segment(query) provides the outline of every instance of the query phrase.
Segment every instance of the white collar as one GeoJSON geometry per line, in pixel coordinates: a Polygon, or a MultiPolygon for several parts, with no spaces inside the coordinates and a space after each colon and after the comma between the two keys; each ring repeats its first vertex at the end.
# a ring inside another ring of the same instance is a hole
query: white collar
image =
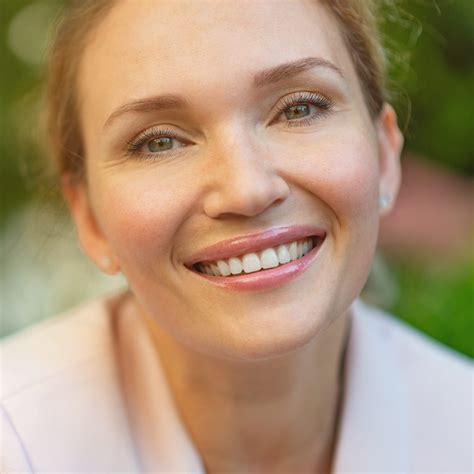
{"type": "Polygon", "coordinates": [[[351,329],[345,364],[345,386],[338,440],[336,448],[333,473],[362,472],[395,472],[400,473],[409,471],[410,458],[410,436],[407,385],[396,357],[396,352],[386,328],[375,319],[378,315],[371,314],[372,310],[359,300],[353,303],[351,329]]]}

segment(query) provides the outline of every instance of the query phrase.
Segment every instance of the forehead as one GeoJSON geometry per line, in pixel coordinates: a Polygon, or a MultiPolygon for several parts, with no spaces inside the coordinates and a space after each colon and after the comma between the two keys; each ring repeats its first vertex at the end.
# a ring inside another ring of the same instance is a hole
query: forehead
{"type": "Polygon", "coordinates": [[[158,93],[174,93],[197,94],[225,89],[228,95],[237,90],[254,72],[303,57],[318,56],[334,63],[354,77],[348,54],[331,15],[315,0],[262,1],[250,0],[171,0],[121,0],[112,9],[93,34],[82,58],[79,79],[79,92],[83,109],[90,106],[97,114],[105,114],[124,101],[158,93]]]}

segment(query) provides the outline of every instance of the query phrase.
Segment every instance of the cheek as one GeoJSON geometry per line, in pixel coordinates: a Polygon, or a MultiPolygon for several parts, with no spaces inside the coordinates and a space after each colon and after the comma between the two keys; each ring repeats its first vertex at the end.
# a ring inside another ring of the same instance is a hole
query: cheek
{"type": "Polygon", "coordinates": [[[323,170],[315,185],[321,187],[321,195],[325,202],[330,208],[334,217],[333,228],[338,237],[335,241],[335,252],[339,255],[344,255],[348,262],[361,270],[368,269],[375,249],[378,231],[378,209],[379,173],[377,149],[369,142],[354,139],[340,141],[327,150],[327,159],[322,166],[323,170]]]}
{"type": "Polygon", "coordinates": [[[293,179],[319,199],[328,209],[341,226],[358,224],[359,219],[371,219],[375,216],[378,221],[377,206],[379,183],[378,152],[374,142],[363,138],[362,134],[352,133],[338,136],[337,139],[333,138],[321,139],[317,145],[309,146],[300,151],[297,170],[292,172],[293,179]]]}
{"type": "Polygon", "coordinates": [[[308,191],[318,201],[317,212],[323,212],[329,226],[328,250],[332,264],[327,268],[333,281],[338,281],[341,286],[335,293],[341,297],[349,294],[348,301],[359,293],[369,272],[376,246],[378,230],[378,204],[379,182],[378,150],[375,141],[368,140],[362,133],[355,133],[338,134],[337,139],[321,139],[317,145],[307,147],[300,157],[297,175],[293,174],[293,179],[308,191]]]}
{"type": "Polygon", "coordinates": [[[342,262],[339,270],[344,277],[340,279],[337,294],[341,295],[345,294],[349,295],[348,301],[356,297],[361,291],[370,271],[377,242],[379,220],[378,209],[379,179],[378,153],[376,147],[370,142],[358,140],[354,138],[340,141],[327,150],[327,156],[330,161],[324,168],[321,179],[317,183],[321,188],[325,201],[330,208],[335,219],[333,223],[333,255],[342,262]]]}
{"type": "Polygon", "coordinates": [[[162,256],[169,258],[174,246],[174,240],[185,217],[192,210],[192,206],[197,200],[194,194],[194,188],[185,184],[186,180],[178,179],[171,175],[165,179],[158,169],[145,168],[122,173],[113,179],[107,178],[97,188],[99,192],[95,196],[96,211],[104,233],[111,247],[125,267],[129,264],[136,265],[137,263],[144,268],[151,267],[154,261],[162,256]]]}
{"type": "Polygon", "coordinates": [[[341,226],[359,227],[370,223],[375,217],[378,222],[378,217],[376,204],[378,196],[379,182],[378,162],[376,152],[364,143],[356,143],[352,141],[349,146],[344,146],[344,143],[337,145],[328,154],[332,162],[328,164],[323,175],[325,184],[321,183],[328,201],[335,213],[341,226]]]}

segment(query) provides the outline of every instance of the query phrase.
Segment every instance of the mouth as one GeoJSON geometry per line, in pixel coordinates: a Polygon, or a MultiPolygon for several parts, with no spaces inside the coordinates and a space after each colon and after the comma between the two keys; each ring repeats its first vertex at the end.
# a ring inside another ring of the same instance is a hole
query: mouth
{"type": "Polygon", "coordinates": [[[199,279],[227,289],[238,290],[263,290],[278,286],[296,277],[310,266],[315,259],[326,238],[326,231],[312,226],[299,226],[274,228],[260,233],[240,237],[221,242],[208,247],[192,257],[184,266],[199,279]]]}
{"type": "Polygon", "coordinates": [[[275,268],[284,266],[292,262],[299,260],[309,253],[314,248],[318,248],[322,243],[325,236],[318,236],[314,235],[303,239],[290,241],[274,247],[269,247],[257,252],[250,252],[228,258],[211,261],[201,261],[192,265],[192,269],[196,272],[210,276],[232,278],[243,274],[256,273],[275,268]]]}

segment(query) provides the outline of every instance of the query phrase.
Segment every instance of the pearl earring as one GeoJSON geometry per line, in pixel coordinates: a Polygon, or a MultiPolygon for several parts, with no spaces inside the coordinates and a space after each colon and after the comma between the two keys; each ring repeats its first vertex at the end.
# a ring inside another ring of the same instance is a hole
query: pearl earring
{"type": "Polygon", "coordinates": [[[102,256],[100,261],[101,265],[102,268],[107,271],[110,271],[110,268],[112,264],[112,261],[110,257],[108,256],[102,256]]]}
{"type": "Polygon", "coordinates": [[[391,202],[391,198],[388,196],[383,194],[379,196],[379,209],[383,210],[384,209],[388,207],[391,202]]]}

